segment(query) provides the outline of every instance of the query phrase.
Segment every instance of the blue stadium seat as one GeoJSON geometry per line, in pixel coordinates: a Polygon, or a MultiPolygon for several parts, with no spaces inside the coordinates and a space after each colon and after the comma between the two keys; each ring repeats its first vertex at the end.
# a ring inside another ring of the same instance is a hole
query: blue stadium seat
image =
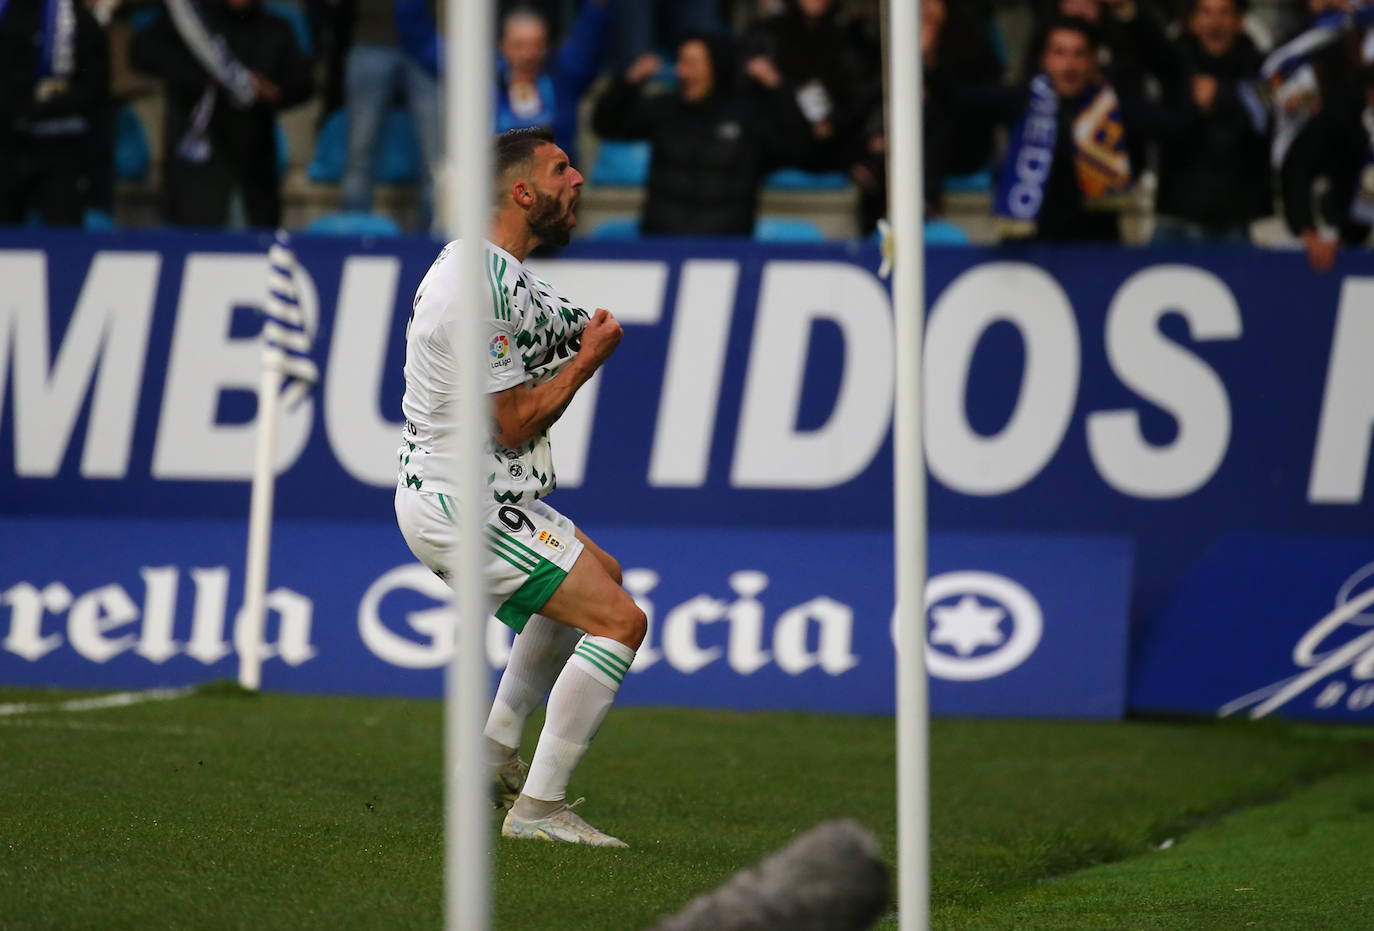
{"type": "Polygon", "coordinates": [[[948,220],[935,219],[926,221],[924,228],[925,244],[930,245],[965,245],[969,243],[970,239],[963,229],[948,220]]]}
{"type": "Polygon", "coordinates": [[[277,151],[277,161],[278,179],[283,179],[290,165],[291,150],[288,137],[281,123],[277,122],[275,126],[275,132],[277,151]]]}
{"type": "Polygon", "coordinates": [[[83,221],[83,228],[87,231],[103,232],[113,231],[116,227],[112,217],[104,211],[88,207],[84,214],[83,221]]]}
{"type": "Polygon", "coordinates": [[[791,217],[765,217],[758,218],[753,239],[763,242],[824,242],[827,238],[815,223],[807,219],[791,217]]]}
{"type": "Polygon", "coordinates": [[[619,240],[636,239],[639,235],[639,221],[637,217],[625,216],[623,217],[614,217],[607,219],[591,230],[588,238],[594,240],[619,240]]]}
{"type": "Polygon", "coordinates": [[[115,124],[114,169],[116,179],[122,181],[141,181],[147,178],[150,162],[150,151],[145,130],[133,107],[124,103],[116,112],[115,124]]]}
{"type": "Polygon", "coordinates": [[[651,151],[651,143],[640,141],[602,140],[599,146],[597,156],[591,172],[590,182],[595,185],[624,186],[642,186],[647,177],[651,151]]]}
{"type": "Polygon", "coordinates": [[[771,189],[792,190],[843,190],[849,186],[848,178],[841,172],[816,173],[793,168],[782,168],[768,175],[764,181],[764,186],[771,189]]]}
{"type": "Polygon", "coordinates": [[[313,42],[309,27],[308,21],[302,9],[297,3],[280,0],[268,0],[264,4],[264,9],[288,21],[292,28],[301,51],[307,56],[314,56],[313,42]]]}
{"type": "Polygon", "coordinates": [[[161,6],[140,6],[132,9],[129,13],[129,24],[132,31],[137,32],[150,26],[161,13],[161,6]]]}
{"type": "Polygon", "coordinates": [[[400,234],[399,226],[390,218],[371,213],[361,212],[338,212],[324,215],[311,222],[305,232],[320,235],[359,236],[395,236],[400,234]]]}
{"type": "MultiPolygon", "coordinates": [[[[414,184],[421,178],[422,162],[409,112],[399,107],[390,109],[385,119],[375,166],[375,181],[385,184],[414,184]]],[[[313,156],[307,168],[307,178],[314,183],[338,183],[342,179],[346,164],[348,137],[348,122],[346,110],[341,109],[330,115],[319,131],[313,156]]]]}
{"type": "Polygon", "coordinates": [[[992,189],[992,176],[990,171],[984,170],[967,175],[959,176],[947,176],[944,181],[944,185],[946,193],[989,193],[992,189]]]}

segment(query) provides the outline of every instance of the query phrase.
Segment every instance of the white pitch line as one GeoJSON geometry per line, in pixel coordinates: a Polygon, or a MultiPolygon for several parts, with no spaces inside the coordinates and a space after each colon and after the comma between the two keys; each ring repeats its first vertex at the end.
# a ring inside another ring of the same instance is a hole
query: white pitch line
{"type": "Polygon", "coordinates": [[[78,712],[128,706],[147,702],[172,700],[187,696],[193,691],[190,687],[173,689],[155,689],[138,692],[120,692],[91,698],[75,699],[54,703],[14,703],[0,705],[0,716],[6,716],[45,712],[78,712]]]}
{"type": "Polygon", "coordinates": [[[9,727],[19,727],[35,729],[50,729],[143,734],[147,733],[177,736],[189,736],[200,731],[172,725],[126,725],[61,719],[10,717],[0,719],[0,728],[9,727]]]}

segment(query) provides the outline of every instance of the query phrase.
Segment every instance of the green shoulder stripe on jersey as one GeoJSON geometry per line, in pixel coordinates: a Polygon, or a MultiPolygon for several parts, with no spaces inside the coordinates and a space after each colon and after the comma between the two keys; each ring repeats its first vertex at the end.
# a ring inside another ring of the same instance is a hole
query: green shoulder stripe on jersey
{"type": "MultiPolygon", "coordinates": [[[[504,320],[503,312],[504,304],[502,297],[502,289],[499,281],[494,275],[494,262],[489,265],[487,270],[488,278],[488,283],[491,294],[493,305],[493,316],[498,320],[504,320]]],[[[493,254],[492,259],[496,258],[493,254]]]]}

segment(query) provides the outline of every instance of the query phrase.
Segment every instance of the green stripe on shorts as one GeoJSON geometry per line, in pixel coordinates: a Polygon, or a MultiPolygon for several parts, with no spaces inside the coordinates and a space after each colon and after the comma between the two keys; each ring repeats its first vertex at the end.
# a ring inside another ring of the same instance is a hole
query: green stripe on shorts
{"type": "Polygon", "coordinates": [[[522,586],[502,603],[496,612],[496,617],[517,633],[521,632],[532,614],[541,610],[567,575],[566,571],[551,562],[541,559],[522,586]]]}

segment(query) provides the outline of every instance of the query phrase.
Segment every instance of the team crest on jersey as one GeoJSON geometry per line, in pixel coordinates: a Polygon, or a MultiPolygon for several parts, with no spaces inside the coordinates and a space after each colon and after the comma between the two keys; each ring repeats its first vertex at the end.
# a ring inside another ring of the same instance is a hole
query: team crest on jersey
{"type": "Polygon", "coordinates": [[[546,530],[541,530],[538,537],[541,542],[558,552],[562,552],[566,550],[566,544],[558,538],[550,533],[546,530]]]}
{"type": "Polygon", "coordinates": [[[522,463],[518,462],[511,462],[508,466],[508,471],[511,478],[518,480],[524,476],[524,468],[522,463]]]}

